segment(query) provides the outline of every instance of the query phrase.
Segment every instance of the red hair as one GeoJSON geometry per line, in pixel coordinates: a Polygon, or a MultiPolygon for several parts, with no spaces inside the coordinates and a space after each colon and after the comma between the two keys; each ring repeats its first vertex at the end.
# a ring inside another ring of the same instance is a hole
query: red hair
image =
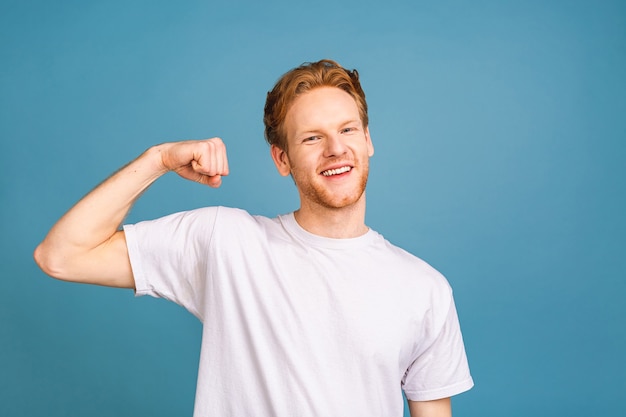
{"type": "Polygon", "coordinates": [[[348,93],[356,102],[364,129],[368,124],[367,105],[364,92],[360,84],[358,72],[354,70],[348,70],[331,60],[326,59],[312,63],[306,63],[284,74],[277,82],[272,91],[268,92],[264,111],[265,139],[271,145],[275,145],[284,150],[287,149],[287,140],[284,130],[284,121],[290,106],[298,96],[319,87],[334,87],[339,88],[348,93]]]}

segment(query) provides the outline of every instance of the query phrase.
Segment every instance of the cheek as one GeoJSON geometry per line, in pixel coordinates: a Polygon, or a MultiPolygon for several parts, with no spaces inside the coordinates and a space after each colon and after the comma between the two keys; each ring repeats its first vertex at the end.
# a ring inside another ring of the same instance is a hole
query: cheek
{"type": "Polygon", "coordinates": [[[311,157],[307,157],[307,155],[295,154],[295,153],[290,156],[286,155],[286,159],[291,171],[297,170],[300,171],[304,171],[310,168],[315,170],[315,165],[313,160],[311,157]]]}

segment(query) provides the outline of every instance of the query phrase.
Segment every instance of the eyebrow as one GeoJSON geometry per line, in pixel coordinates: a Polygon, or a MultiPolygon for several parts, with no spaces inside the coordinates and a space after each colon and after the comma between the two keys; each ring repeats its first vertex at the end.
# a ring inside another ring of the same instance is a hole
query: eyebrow
{"type": "MultiPolygon", "coordinates": [[[[320,129],[307,128],[305,129],[300,131],[300,130],[296,131],[295,136],[299,136],[304,135],[320,133],[320,129]]],[[[357,124],[362,125],[362,122],[358,119],[350,119],[339,124],[338,126],[341,127],[352,124],[357,124]]]]}

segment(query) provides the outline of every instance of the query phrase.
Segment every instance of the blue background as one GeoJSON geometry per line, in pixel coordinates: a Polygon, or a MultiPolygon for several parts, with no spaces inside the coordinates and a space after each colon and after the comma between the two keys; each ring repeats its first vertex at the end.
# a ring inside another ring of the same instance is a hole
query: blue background
{"type": "Polygon", "coordinates": [[[0,8],[0,109],[2,226],[0,260],[0,416],[191,416],[200,343],[200,323],[183,309],[166,301],[135,297],[128,291],[64,283],[47,278],[33,263],[31,252],[57,218],[96,184],[151,145],[165,141],[220,136],[227,142],[232,173],[216,191],[167,175],[150,189],[132,211],[130,222],[206,205],[229,205],[272,216],[297,208],[297,196],[291,180],[277,175],[262,135],[262,111],[265,95],[281,73],[303,62],[329,57],[360,71],[370,107],[370,127],[375,148],[368,191],[367,224],[441,270],[453,284],[476,388],[453,399],[455,416],[605,416],[622,414],[626,384],[626,162],[626,4],[622,1],[386,1],[180,1],[2,1],[0,8]]]}

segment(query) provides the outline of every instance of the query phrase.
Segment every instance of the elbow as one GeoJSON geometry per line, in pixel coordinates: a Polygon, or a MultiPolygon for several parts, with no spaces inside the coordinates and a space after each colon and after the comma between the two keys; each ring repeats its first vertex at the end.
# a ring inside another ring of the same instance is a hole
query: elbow
{"type": "Polygon", "coordinates": [[[58,260],[61,258],[57,255],[56,257],[46,246],[44,241],[35,248],[33,255],[34,261],[43,272],[52,277],[58,279],[63,279],[64,274],[63,272],[62,263],[58,260]]]}

